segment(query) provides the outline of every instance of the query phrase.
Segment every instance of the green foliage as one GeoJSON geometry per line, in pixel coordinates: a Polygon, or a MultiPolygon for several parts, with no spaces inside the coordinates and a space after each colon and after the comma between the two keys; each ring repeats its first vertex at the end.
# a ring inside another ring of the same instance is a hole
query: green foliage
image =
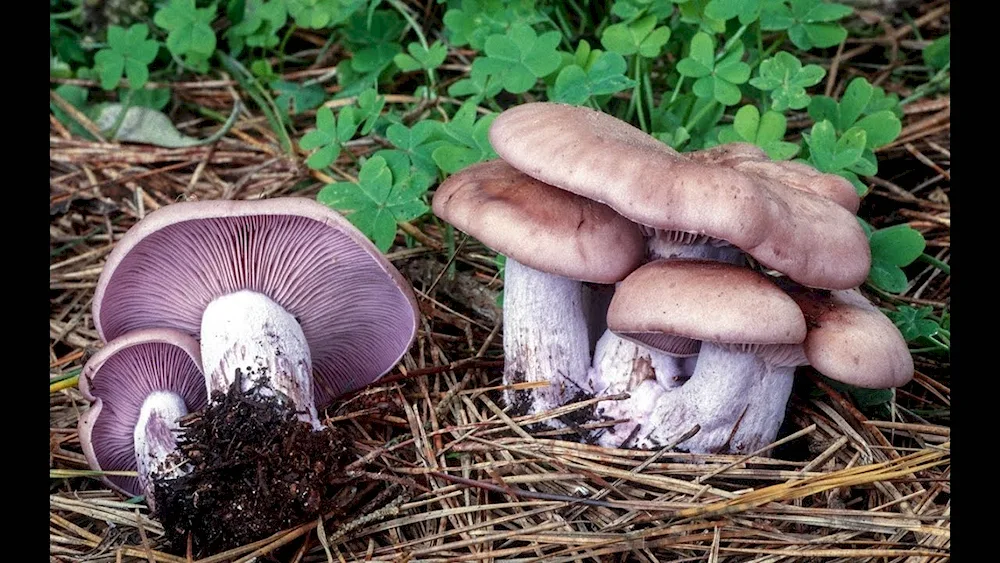
{"type": "Polygon", "coordinates": [[[852,13],[852,9],[844,5],[818,0],[763,0],[764,3],[760,20],[762,29],[770,31],[781,30],[787,32],[789,38],[796,47],[803,50],[836,46],[847,37],[847,30],[836,22],[852,13]]]}
{"type": "Polygon", "coordinates": [[[116,88],[123,75],[127,78],[130,89],[141,89],[149,79],[148,66],[156,57],[160,44],[152,39],[148,39],[149,29],[145,24],[135,24],[127,30],[113,25],[108,27],[108,46],[94,54],[102,89],[109,90],[116,88]]]}
{"type": "Polygon", "coordinates": [[[594,97],[613,94],[633,87],[636,83],[626,75],[627,65],[625,58],[618,53],[601,51],[596,49],[592,50],[586,41],[581,41],[573,58],[573,62],[560,70],[556,79],[551,97],[555,101],[578,105],[584,103],[594,97]]]}
{"type": "Polygon", "coordinates": [[[742,96],[738,85],[746,83],[750,76],[751,68],[742,59],[744,52],[742,43],[737,42],[729,53],[716,62],[714,38],[700,31],[691,41],[689,55],[678,63],[677,68],[681,75],[697,79],[693,86],[694,94],[702,98],[711,98],[726,106],[738,104],[742,96]]]}
{"type": "Polygon", "coordinates": [[[295,24],[300,27],[314,29],[321,29],[341,23],[363,6],[365,2],[361,0],[285,0],[289,14],[295,20],[295,24]]]}
{"type": "Polygon", "coordinates": [[[868,235],[871,252],[871,267],[867,282],[885,292],[900,293],[906,290],[908,281],[902,268],[911,264],[923,253],[926,243],[922,234],[905,223],[873,231],[866,223],[862,223],[868,235]]]}
{"type": "Polygon", "coordinates": [[[877,163],[873,150],[894,141],[903,127],[897,115],[899,100],[885,95],[881,89],[874,87],[863,78],[858,77],[850,82],[839,102],[825,96],[816,96],[809,102],[808,113],[818,122],[813,128],[813,137],[818,131],[814,147],[809,135],[803,135],[810,147],[810,162],[822,171],[839,174],[852,181],[861,194],[867,190],[858,177],[877,174],[877,163]],[[831,152],[831,145],[839,147],[837,151],[831,152]]]}
{"type": "Polygon", "coordinates": [[[183,57],[187,65],[202,72],[206,71],[208,58],[214,53],[216,45],[216,36],[211,24],[215,20],[217,8],[214,4],[205,8],[197,8],[194,0],[170,0],[155,13],[154,24],[168,31],[166,46],[175,57],[183,57]]]}
{"type": "Polygon", "coordinates": [[[663,26],[657,27],[657,18],[653,13],[632,21],[613,24],[606,28],[601,37],[601,43],[609,51],[624,56],[636,54],[646,58],[655,58],[659,56],[664,46],[670,38],[670,28],[663,26]]]}
{"type": "MultiPolygon", "coordinates": [[[[843,175],[864,193],[862,178],[877,173],[876,149],[894,141],[901,131],[902,104],[930,92],[929,86],[917,88],[905,101],[856,77],[837,100],[815,92],[826,72],[817,64],[802,64],[807,50],[835,47],[848,36],[842,20],[852,13],[849,7],[821,0],[618,0],[602,3],[537,0],[439,0],[425,5],[428,17],[414,3],[375,0],[157,0],[147,18],[151,23],[111,25],[95,32],[69,16],[76,1],[52,0],[50,19],[50,74],[57,78],[97,79],[101,89],[60,84],[54,91],[89,116],[134,116],[146,123],[162,123],[166,110],[188,105],[185,100],[172,100],[170,88],[146,89],[149,80],[168,81],[180,76],[219,79],[219,69],[238,82],[241,96],[262,111],[282,147],[292,154],[297,139],[310,169],[324,170],[336,161],[353,138],[370,136],[346,154],[362,169],[357,184],[335,183],[323,189],[323,201],[348,213],[383,250],[392,242],[397,222],[416,220],[427,211],[424,192],[435,182],[471,164],[496,157],[486,133],[497,111],[528,100],[548,100],[593,107],[632,122],[678,150],[695,150],[727,142],[749,142],[761,147],[775,160],[798,158],[822,171],[843,175]],[[786,140],[790,114],[805,109],[809,114],[800,139],[786,140]],[[309,113],[315,109],[315,129],[301,130],[309,113]],[[378,91],[397,94],[391,105],[378,91]]],[[[884,291],[900,291],[907,283],[902,269],[913,260],[920,234],[902,227],[870,232],[874,271],[868,283],[884,291]]],[[[947,87],[951,37],[947,34],[923,49],[924,68],[935,88],[947,87]]],[[[80,125],[53,104],[52,113],[76,135],[90,137],[80,125]]],[[[179,143],[196,142],[177,133],[179,143]]]]}
{"type": "Polygon", "coordinates": [[[818,84],[825,74],[825,70],[820,66],[812,64],[803,67],[800,61],[792,54],[782,51],[760,63],[758,75],[749,81],[751,85],[763,91],[769,92],[772,98],[771,109],[778,111],[789,109],[799,110],[808,107],[811,98],[806,92],[806,88],[818,84]]]}
{"type": "Polygon", "coordinates": [[[950,63],[950,33],[941,37],[934,41],[924,49],[922,54],[925,64],[935,70],[941,70],[950,63]]]}
{"type": "Polygon", "coordinates": [[[429,186],[429,177],[421,172],[411,170],[408,160],[402,155],[386,154],[369,158],[361,167],[357,182],[340,182],[326,185],[317,196],[318,201],[341,212],[360,230],[369,237],[382,252],[388,251],[394,239],[398,222],[414,220],[430,210],[423,197],[429,186]]]}
{"type": "Polygon", "coordinates": [[[745,105],[737,111],[733,125],[722,129],[719,134],[719,141],[723,143],[736,142],[746,142],[755,144],[765,150],[770,158],[777,160],[786,160],[795,156],[800,149],[799,145],[783,141],[787,125],[787,121],[784,115],[775,111],[769,111],[761,115],[758,109],[751,105],[745,105]]]}
{"type": "Polygon", "coordinates": [[[505,34],[516,24],[531,26],[546,20],[543,14],[537,11],[533,0],[461,0],[458,5],[447,10],[443,17],[443,22],[449,33],[450,43],[455,46],[467,46],[479,52],[484,49],[486,40],[490,35],[505,34]]]}
{"type": "Polygon", "coordinates": [[[316,151],[307,159],[306,164],[313,169],[323,169],[332,164],[339,156],[345,143],[352,139],[357,131],[359,124],[353,107],[344,107],[336,118],[330,108],[324,106],[317,111],[316,118],[316,128],[303,136],[299,144],[302,149],[316,151]]]}
{"type": "Polygon", "coordinates": [[[280,39],[278,35],[279,30],[286,25],[288,15],[286,7],[282,0],[244,0],[230,3],[232,8],[237,8],[236,4],[243,4],[242,11],[235,9],[230,12],[230,17],[235,23],[226,32],[232,54],[239,54],[245,46],[264,48],[272,48],[278,46],[280,39]]]}
{"type": "Polygon", "coordinates": [[[326,91],[319,85],[303,85],[282,80],[275,80],[269,84],[278,94],[275,100],[276,105],[285,112],[294,115],[317,108],[326,100],[326,91]]]}
{"type": "Polygon", "coordinates": [[[539,36],[533,29],[523,24],[514,24],[507,34],[495,34],[486,38],[484,49],[485,56],[478,57],[473,64],[473,69],[477,68],[487,76],[497,76],[504,89],[515,94],[524,93],[534,86],[537,80],[554,72],[559,66],[561,58],[556,48],[561,38],[557,31],[546,32],[539,36]]]}
{"type": "Polygon", "coordinates": [[[393,60],[398,68],[405,72],[421,70],[429,71],[440,67],[443,63],[447,56],[447,46],[440,42],[436,42],[427,48],[416,42],[411,42],[407,47],[408,54],[401,53],[396,55],[393,60]]]}
{"type": "Polygon", "coordinates": [[[442,171],[448,174],[458,171],[470,165],[497,157],[488,139],[488,128],[497,114],[492,114],[476,119],[476,106],[470,103],[465,103],[456,113],[453,119],[442,126],[442,133],[447,142],[434,149],[431,155],[434,161],[442,171]]]}

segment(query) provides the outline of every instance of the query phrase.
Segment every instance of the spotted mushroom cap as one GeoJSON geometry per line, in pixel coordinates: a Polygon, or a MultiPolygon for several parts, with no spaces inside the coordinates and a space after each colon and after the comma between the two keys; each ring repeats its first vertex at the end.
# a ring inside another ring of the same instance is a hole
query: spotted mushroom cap
{"type": "Polygon", "coordinates": [[[806,336],[806,322],[796,302],[764,274],[728,263],[696,259],[665,259],[650,262],[640,267],[622,281],[616,289],[607,314],[608,328],[623,338],[678,356],[689,356],[697,353],[701,342],[710,342],[746,351],[752,350],[773,356],[772,361],[784,365],[798,365],[799,348],[806,336]]]}
{"type": "Polygon", "coordinates": [[[338,395],[366,386],[390,370],[407,351],[415,335],[419,312],[411,288],[402,276],[362,233],[332,209],[307,198],[288,197],[265,200],[180,202],[164,207],[146,216],[125,234],[111,253],[97,285],[93,308],[95,326],[105,341],[140,328],[155,326],[174,328],[199,338],[202,316],[207,305],[217,297],[246,289],[264,294],[297,318],[310,347],[317,406],[322,407],[338,395]]]}
{"type": "Polygon", "coordinates": [[[913,360],[905,340],[896,325],[856,289],[837,291],[822,291],[783,283],[785,289],[801,308],[809,326],[804,345],[805,354],[811,366],[824,375],[838,381],[865,388],[889,388],[902,386],[912,379],[914,372],[913,360]]]}
{"type": "Polygon", "coordinates": [[[605,205],[543,183],[519,171],[500,159],[468,167],[452,175],[439,186],[433,198],[433,209],[435,214],[499,252],[534,269],[576,280],[598,283],[613,283],[620,280],[640,264],[645,257],[645,244],[640,228],[605,205]]]}
{"type": "Polygon", "coordinates": [[[684,156],[633,126],[604,113],[584,107],[542,102],[519,105],[503,112],[492,123],[488,136],[498,155],[513,166],[538,180],[606,204],[634,222],[658,229],[689,232],[725,240],[754,257],[757,261],[807,286],[841,290],[859,285],[868,275],[871,255],[866,235],[851,211],[826,197],[787,185],[784,178],[802,171],[767,165],[763,171],[752,169],[758,161],[750,150],[732,157],[713,155],[704,161],[684,156]],[[722,163],[744,161],[745,171],[722,163]]]}
{"type": "MultiPolygon", "coordinates": [[[[91,468],[102,471],[137,471],[134,441],[134,432],[140,416],[140,410],[147,397],[157,391],[171,392],[181,396],[190,412],[201,409],[207,405],[207,394],[201,363],[198,342],[185,333],[171,329],[152,328],[133,331],[114,339],[90,358],[82,370],[79,382],[79,390],[91,403],[89,409],[81,415],[78,428],[82,448],[91,468]]],[[[102,479],[116,490],[131,495],[143,494],[138,477],[106,476],[102,479]]]]}

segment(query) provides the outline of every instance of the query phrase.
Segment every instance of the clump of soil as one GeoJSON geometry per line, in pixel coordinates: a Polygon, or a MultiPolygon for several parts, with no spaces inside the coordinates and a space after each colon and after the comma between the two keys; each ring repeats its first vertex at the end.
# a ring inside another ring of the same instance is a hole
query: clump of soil
{"type": "Polygon", "coordinates": [[[193,554],[198,557],[241,546],[337,510],[336,496],[347,479],[342,469],[349,463],[347,440],[342,432],[332,426],[316,432],[309,423],[299,420],[293,407],[287,400],[253,391],[241,392],[238,379],[226,393],[216,392],[206,411],[189,416],[183,423],[179,446],[181,457],[178,462],[191,464],[193,471],[181,477],[156,481],[154,491],[157,516],[165,528],[166,549],[180,554],[186,551],[190,534],[193,554]]]}

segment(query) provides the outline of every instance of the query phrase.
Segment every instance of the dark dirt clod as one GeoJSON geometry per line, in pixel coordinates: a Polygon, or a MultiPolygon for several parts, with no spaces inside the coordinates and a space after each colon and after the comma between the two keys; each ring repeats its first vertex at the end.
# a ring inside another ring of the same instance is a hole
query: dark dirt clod
{"type": "Polygon", "coordinates": [[[342,468],[349,462],[347,441],[340,430],[329,426],[319,431],[296,417],[296,412],[287,401],[255,392],[241,392],[237,381],[226,393],[216,392],[210,406],[203,412],[191,416],[182,423],[179,452],[194,466],[192,472],[182,477],[154,482],[157,516],[164,526],[167,549],[177,553],[186,552],[189,533],[195,556],[209,555],[246,544],[335,511],[337,494],[347,479],[342,468]]]}

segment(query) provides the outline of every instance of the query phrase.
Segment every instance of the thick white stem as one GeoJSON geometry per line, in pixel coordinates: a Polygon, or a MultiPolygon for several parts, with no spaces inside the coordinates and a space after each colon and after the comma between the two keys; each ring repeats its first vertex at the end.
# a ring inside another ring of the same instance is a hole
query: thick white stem
{"type": "Polygon", "coordinates": [[[593,391],[587,383],[587,374],[590,361],[587,317],[589,306],[584,303],[582,282],[535,270],[508,257],[505,268],[504,299],[504,339],[505,361],[504,383],[508,385],[526,382],[549,382],[548,386],[528,391],[505,391],[505,399],[515,413],[538,413],[558,407],[581,395],[591,395],[593,391]]]}
{"type": "Polygon", "coordinates": [[[301,327],[293,315],[265,295],[247,289],[220,297],[210,303],[203,314],[201,330],[201,354],[210,397],[214,391],[226,392],[239,377],[242,390],[259,392],[264,396],[278,395],[290,401],[299,412],[299,419],[311,423],[316,430],[321,428],[314,400],[310,349],[301,327]]]}
{"type": "Polygon", "coordinates": [[[750,403],[746,413],[733,434],[730,444],[729,452],[743,454],[755,451],[771,443],[775,440],[785,416],[786,406],[791,394],[794,381],[795,366],[769,366],[761,381],[752,389],[751,394],[759,399],[750,403]]]}
{"type": "Polygon", "coordinates": [[[189,471],[189,466],[177,456],[171,456],[177,449],[177,433],[180,428],[179,419],[189,412],[182,397],[175,393],[166,391],[158,391],[150,394],[143,403],[137,423],[134,430],[134,444],[139,482],[148,503],[152,509],[154,502],[153,478],[174,478],[182,476],[189,471]]]}
{"type": "Polygon", "coordinates": [[[695,370],[691,378],[679,389],[665,394],[660,397],[651,415],[651,432],[642,434],[638,443],[642,447],[657,448],[670,443],[697,425],[701,428],[696,435],[677,446],[681,449],[699,453],[728,452],[732,438],[744,423],[753,428],[762,425],[761,419],[771,419],[766,409],[750,408],[754,405],[780,401],[783,409],[785,397],[771,397],[770,385],[761,384],[770,371],[762,358],[753,352],[737,352],[705,341],[700,350],[695,370]]]}

